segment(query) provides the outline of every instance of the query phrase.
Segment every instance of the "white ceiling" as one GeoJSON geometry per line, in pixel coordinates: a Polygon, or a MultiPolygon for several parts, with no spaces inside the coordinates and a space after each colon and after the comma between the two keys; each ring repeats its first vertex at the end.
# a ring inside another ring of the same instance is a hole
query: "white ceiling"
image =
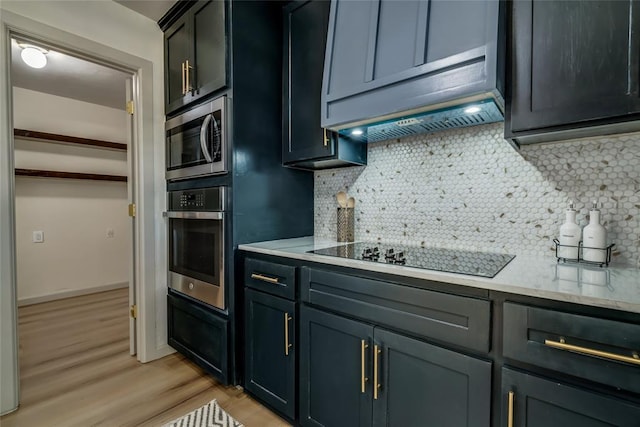
{"type": "Polygon", "coordinates": [[[173,5],[178,0],[113,0],[157,22],[173,5]]]}
{"type": "Polygon", "coordinates": [[[23,62],[20,55],[21,49],[16,41],[12,39],[11,76],[13,86],[32,90],[120,109],[125,109],[125,82],[131,75],[123,72],[59,52],[51,50],[47,53],[47,65],[40,69],[31,68],[23,62]]]}
{"type": "MultiPolygon", "coordinates": [[[[14,86],[120,109],[124,109],[125,103],[125,81],[131,75],[120,71],[63,53],[52,50],[47,54],[47,65],[41,69],[35,69],[28,66],[23,62],[20,56],[21,49],[15,40],[12,40],[11,77],[14,86]]],[[[120,4],[155,21],[164,15],[177,0],[115,0],[120,4]]]]}

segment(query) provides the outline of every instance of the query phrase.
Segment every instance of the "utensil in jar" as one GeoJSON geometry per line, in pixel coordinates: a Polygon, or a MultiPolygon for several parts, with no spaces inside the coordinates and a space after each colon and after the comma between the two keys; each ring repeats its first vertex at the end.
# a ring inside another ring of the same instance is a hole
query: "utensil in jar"
{"type": "Polygon", "coordinates": [[[336,194],[336,198],[338,203],[341,208],[343,208],[347,207],[347,195],[345,192],[341,191],[336,194]]]}

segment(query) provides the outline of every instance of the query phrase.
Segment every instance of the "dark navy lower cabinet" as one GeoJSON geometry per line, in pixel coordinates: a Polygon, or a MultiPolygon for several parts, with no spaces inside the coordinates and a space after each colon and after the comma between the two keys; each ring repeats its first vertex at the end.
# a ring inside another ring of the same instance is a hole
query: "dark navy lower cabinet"
{"type": "Polygon", "coordinates": [[[202,305],[175,293],[167,294],[168,344],[193,361],[219,380],[224,384],[228,384],[229,380],[228,355],[228,320],[215,313],[213,309],[207,309],[202,305]]]}
{"type": "Polygon", "coordinates": [[[246,289],[245,302],[246,335],[245,360],[245,388],[261,400],[291,419],[295,419],[296,351],[295,339],[296,335],[296,303],[288,300],[250,289],[246,289]]]}
{"type": "Polygon", "coordinates": [[[567,385],[558,382],[504,368],[502,372],[502,396],[501,415],[503,427],[603,427],[607,426],[628,427],[636,427],[640,425],[640,405],[588,390],[567,385]]]}
{"type": "Polygon", "coordinates": [[[640,400],[637,359],[640,314],[624,312],[494,291],[470,294],[467,289],[372,272],[253,254],[245,261],[246,311],[246,389],[263,402],[289,418],[295,426],[326,427],[640,427],[640,400]],[[285,345],[293,345],[286,355],[285,345]]]}
{"type": "Polygon", "coordinates": [[[491,385],[491,362],[485,361],[442,348],[376,327],[374,331],[375,345],[379,347],[374,349],[374,357],[378,358],[378,373],[374,371],[373,376],[378,379],[378,393],[373,405],[373,425],[377,427],[413,426],[486,427],[490,425],[491,385]],[[380,350],[376,356],[376,350],[380,350]]]}
{"type": "Polygon", "coordinates": [[[301,306],[301,366],[301,404],[300,423],[305,426],[412,426],[485,427],[490,425],[491,379],[491,363],[448,350],[371,325],[307,307],[301,306]]]}
{"type": "Polygon", "coordinates": [[[335,427],[339,426],[360,427],[370,426],[372,414],[372,391],[371,382],[373,326],[303,306],[300,310],[300,425],[318,427],[335,427]]]}

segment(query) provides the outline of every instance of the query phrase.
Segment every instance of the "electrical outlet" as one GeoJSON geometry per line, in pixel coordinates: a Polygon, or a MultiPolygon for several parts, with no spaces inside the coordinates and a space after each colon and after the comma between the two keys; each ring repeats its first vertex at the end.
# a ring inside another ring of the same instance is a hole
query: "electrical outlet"
{"type": "Polygon", "coordinates": [[[44,232],[42,231],[33,231],[32,236],[32,242],[35,243],[43,243],[44,241],[44,232]]]}
{"type": "Polygon", "coordinates": [[[106,237],[109,238],[114,238],[115,236],[115,230],[111,228],[110,228],[106,230],[106,237]]]}

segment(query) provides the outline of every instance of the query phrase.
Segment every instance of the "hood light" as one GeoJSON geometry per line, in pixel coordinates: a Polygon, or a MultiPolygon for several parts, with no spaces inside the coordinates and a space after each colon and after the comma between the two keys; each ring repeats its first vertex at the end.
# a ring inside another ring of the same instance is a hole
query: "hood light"
{"type": "Polygon", "coordinates": [[[464,113],[469,114],[473,114],[478,112],[482,109],[480,107],[476,106],[472,106],[467,108],[464,110],[464,113]]]}
{"type": "Polygon", "coordinates": [[[359,136],[363,134],[363,131],[360,129],[354,129],[351,133],[351,135],[355,136],[359,136]]]}
{"type": "Polygon", "coordinates": [[[40,69],[46,66],[47,62],[46,54],[48,51],[44,49],[31,45],[19,43],[19,46],[22,48],[21,55],[22,60],[29,66],[33,68],[40,69]]]}

